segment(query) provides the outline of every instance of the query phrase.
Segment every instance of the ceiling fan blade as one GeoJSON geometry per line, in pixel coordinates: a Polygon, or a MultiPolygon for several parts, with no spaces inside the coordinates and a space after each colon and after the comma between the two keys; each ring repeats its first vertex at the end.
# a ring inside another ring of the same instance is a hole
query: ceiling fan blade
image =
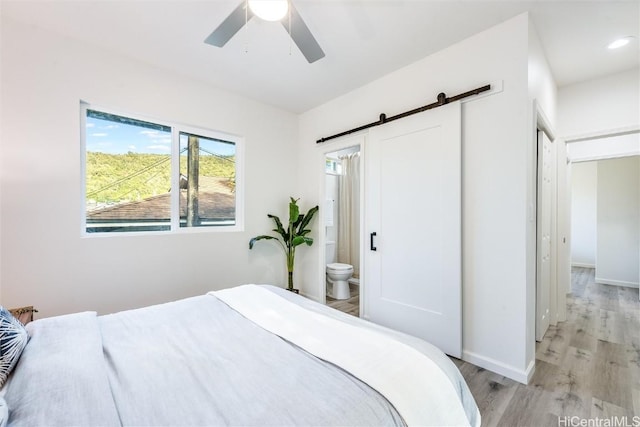
{"type": "Polygon", "coordinates": [[[282,21],[283,25],[291,35],[291,37],[310,64],[324,57],[325,54],[291,1],[289,4],[291,16],[291,30],[289,27],[289,20],[285,17],[282,21]]]}
{"type": "Polygon", "coordinates": [[[204,42],[218,47],[223,47],[245,24],[247,20],[252,18],[253,16],[250,10],[245,10],[245,1],[242,1],[239,5],[215,30],[206,38],[204,42]]]}

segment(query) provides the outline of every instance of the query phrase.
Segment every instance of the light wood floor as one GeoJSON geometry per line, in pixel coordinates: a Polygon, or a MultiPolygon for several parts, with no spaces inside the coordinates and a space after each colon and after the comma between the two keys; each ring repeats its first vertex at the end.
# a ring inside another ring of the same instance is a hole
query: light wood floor
{"type": "MultiPolygon", "coordinates": [[[[609,419],[612,424],[615,417],[630,426],[640,418],[640,305],[637,289],[595,284],[593,269],[573,268],[572,273],[572,294],[568,296],[567,321],[550,327],[543,339],[536,347],[536,370],[530,384],[526,386],[502,376],[457,359],[452,359],[464,376],[480,409],[483,426],[570,426],[568,417],[577,416],[579,420],[609,419]]],[[[327,298],[327,304],[342,311],[358,316],[359,298],[357,289],[350,299],[341,301],[327,298]]]]}
{"type": "Polygon", "coordinates": [[[536,370],[530,384],[526,386],[468,363],[454,359],[470,387],[481,412],[483,426],[570,426],[569,421],[559,424],[566,417],[576,416],[583,420],[608,419],[612,422],[612,417],[626,417],[626,425],[634,425],[634,416],[640,416],[640,305],[637,289],[595,284],[593,269],[573,268],[572,273],[572,293],[568,298],[568,320],[551,327],[536,348],[536,370]]]}
{"type": "Polygon", "coordinates": [[[344,300],[337,300],[328,296],[326,298],[326,304],[331,307],[340,311],[359,317],[359,286],[350,285],[350,292],[351,298],[344,300]]]}

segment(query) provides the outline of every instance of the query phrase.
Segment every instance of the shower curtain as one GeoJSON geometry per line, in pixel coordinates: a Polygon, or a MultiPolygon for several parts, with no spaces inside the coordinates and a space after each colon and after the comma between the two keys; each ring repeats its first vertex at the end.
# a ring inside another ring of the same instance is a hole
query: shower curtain
{"type": "Polygon", "coordinates": [[[340,156],[342,171],[339,182],[338,244],[338,252],[337,256],[338,262],[352,265],[354,269],[353,277],[359,277],[360,244],[360,226],[359,222],[360,214],[360,152],[340,156]]]}

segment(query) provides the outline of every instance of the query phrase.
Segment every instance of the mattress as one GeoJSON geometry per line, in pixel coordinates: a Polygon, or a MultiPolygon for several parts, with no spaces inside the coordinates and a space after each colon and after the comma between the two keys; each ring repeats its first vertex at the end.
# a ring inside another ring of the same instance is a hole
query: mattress
{"type": "Polygon", "coordinates": [[[2,392],[9,408],[9,425],[85,426],[129,425],[133,426],[274,425],[370,426],[379,425],[480,425],[480,417],[473,398],[455,365],[439,350],[425,342],[344,314],[279,288],[266,285],[248,285],[158,305],[101,316],[88,312],[37,320],[27,325],[30,340],[2,392]],[[377,353],[377,360],[365,360],[367,353],[377,353]],[[383,354],[385,348],[395,349],[383,354]]]}

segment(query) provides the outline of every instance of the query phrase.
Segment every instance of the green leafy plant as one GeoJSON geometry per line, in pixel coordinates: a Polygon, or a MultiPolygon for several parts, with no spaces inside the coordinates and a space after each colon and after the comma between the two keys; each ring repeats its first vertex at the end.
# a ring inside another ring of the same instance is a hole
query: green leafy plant
{"type": "Polygon", "coordinates": [[[288,289],[293,292],[293,276],[296,247],[305,244],[310,247],[313,243],[313,238],[306,236],[312,231],[308,227],[311,221],[318,210],[318,206],[313,207],[305,214],[300,214],[297,203],[298,199],[291,197],[289,205],[289,214],[288,227],[285,229],[279,217],[275,215],[269,214],[267,216],[275,221],[276,227],[273,231],[279,234],[280,238],[269,235],[260,235],[251,239],[249,243],[249,249],[252,249],[256,242],[262,240],[273,240],[277,241],[285,253],[288,273],[288,289]]]}

